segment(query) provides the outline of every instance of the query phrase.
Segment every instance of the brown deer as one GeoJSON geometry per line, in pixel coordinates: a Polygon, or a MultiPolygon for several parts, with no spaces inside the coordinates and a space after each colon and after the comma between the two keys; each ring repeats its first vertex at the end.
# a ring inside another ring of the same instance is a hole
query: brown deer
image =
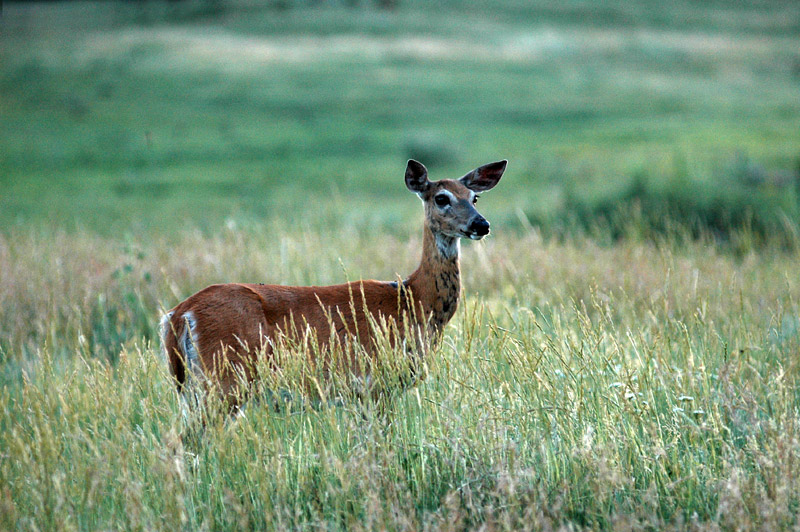
{"type": "MultiPolygon", "coordinates": [[[[187,298],[164,316],[162,323],[162,339],[171,371],[179,392],[183,392],[188,379],[198,377],[216,388],[235,408],[241,398],[241,384],[255,380],[257,362],[272,364],[281,340],[314,336],[317,356],[330,356],[324,349],[332,344],[358,346],[350,351],[350,357],[369,357],[377,351],[376,323],[391,324],[391,345],[402,342],[412,357],[419,357],[440,338],[443,328],[455,313],[460,294],[459,238],[480,240],[490,232],[490,223],[475,209],[478,193],[494,188],[508,164],[505,160],[481,166],[457,180],[429,181],[425,165],[409,159],[405,175],[405,185],[422,199],[425,212],[422,257],[419,267],[404,281],[361,280],[339,285],[305,287],[236,283],[212,285],[187,298]]],[[[360,364],[358,360],[349,360],[349,371],[368,379],[369,364],[360,364]]]]}

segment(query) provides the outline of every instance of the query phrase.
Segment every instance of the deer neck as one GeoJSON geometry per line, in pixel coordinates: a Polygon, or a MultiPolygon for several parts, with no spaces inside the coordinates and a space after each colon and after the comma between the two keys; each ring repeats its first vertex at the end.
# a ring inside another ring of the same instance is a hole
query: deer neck
{"type": "Polygon", "coordinates": [[[460,246],[459,239],[433,232],[426,223],[424,230],[422,258],[419,267],[407,280],[406,284],[411,290],[412,296],[422,309],[423,315],[417,318],[421,320],[430,318],[429,326],[436,332],[440,332],[455,313],[460,295],[460,269],[459,258],[460,246]]]}

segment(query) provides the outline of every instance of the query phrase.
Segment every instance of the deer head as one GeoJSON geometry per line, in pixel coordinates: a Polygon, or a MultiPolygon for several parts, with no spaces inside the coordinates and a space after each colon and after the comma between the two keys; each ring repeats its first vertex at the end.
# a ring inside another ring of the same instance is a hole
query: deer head
{"type": "Polygon", "coordinates": [[[420,197],[425,207],[425,224],[439,241],[443,239],[469,238],[475,240],[480,240],[490,232],[490,223],[475,209],[479,193],[492,189],[499,181],[507,165],[506,159],[479,167],[456,180],[445,179],[437,181],[428,181],[427,170],[424,165],[414,160],[409,160],[405,175],[406,187],[420,197]]]}

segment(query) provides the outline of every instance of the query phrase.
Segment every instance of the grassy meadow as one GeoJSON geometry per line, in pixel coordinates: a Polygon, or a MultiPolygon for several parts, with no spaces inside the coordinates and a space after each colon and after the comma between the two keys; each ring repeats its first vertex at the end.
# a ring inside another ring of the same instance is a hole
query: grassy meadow
{"type": "Polygon", "coordinates": [[[0,530],[590,530],[787,530],[800,528],[800,291],[798,230],[800,219],[800,5],[793,2],[515,1],[400,2],[391,10],[366,2],[230,2],[139,3],[85,2],[3,4],[0,41],[0,530]],[[420,385],[395,396],[385,416],[357,402],[293,410],[251,405],[242,419],[211,424],[200,438],[181,440],[185,420],[158,349],[157,326],[161,312],[208,284],[227,281],[322,284],[409,274],[418,262],[421,237],[419,202],[402,184],[408,157],[423,161],[435,179],[461,175],[477,165],[507,157],[510,166],[498,187],[481,198],[478,208],[493,224],[490,238],[462,246],[463,300],[420,385]]]}

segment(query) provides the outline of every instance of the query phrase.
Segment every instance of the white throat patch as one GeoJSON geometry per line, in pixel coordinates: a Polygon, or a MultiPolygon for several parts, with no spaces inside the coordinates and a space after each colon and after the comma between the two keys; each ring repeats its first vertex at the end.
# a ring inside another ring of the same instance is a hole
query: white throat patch
{"type": "Polygon", "coordinates": [[[442,256],[449,259],[458,256],[460,249],[460,239],[456,237],[448,236],[440,234],[436,234],[435,237],[436,246],[442,256]]]}

